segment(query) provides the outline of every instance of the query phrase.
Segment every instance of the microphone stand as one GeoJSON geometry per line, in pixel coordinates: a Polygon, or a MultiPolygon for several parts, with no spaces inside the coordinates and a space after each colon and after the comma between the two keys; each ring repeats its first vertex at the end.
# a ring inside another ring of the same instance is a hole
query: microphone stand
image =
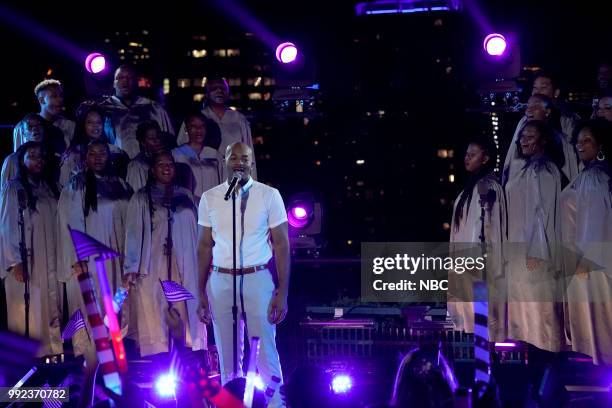
{"type": "Polygon", "coordinates": [[[20,229],[20,243],[19,245],[22,264],[22,271],[24,282],[25,325],[25,337],[30,338],[29,327],[30,292],[29,283],[28,260],[28,252],[25,235],[25,221],[24,213],[27,207],[25,199],[19,199],[19,218],[18,222],[20,229]]]}
{"type": "Polygon", "coordinates": [[[233,324],[233,379],[238,377],[238,315],[237,298],[237,285],[236,272],[237,268],[236,237],[236,188],[234,187],[231,197],[232,199],[232,237],[233,267],[232,271],[233,285],[233,304],[232,308],[233,324]]]}
{"type": "MultiPolygon", "coordinates": [[[[167,263],[167,280],[172,281],[172,262],[171,262],[173,246],[172,233],[172,223],[173,219],[172,212],[172,193],[168,194],[167,190],[165,194],[164,205],[167,209],[167,234],[166,241],[164,245],[164,254],[166,255],[167,263]]],[[[173,350],[172,349],[172,338],[170,328],[168,330],[168,337],[169,351],[173,350]]],[[[172,309],[172,303],[168,301],[168,309],[172,309]]],[[[172,188],[169,186],[165,188],[172,188]]]]}

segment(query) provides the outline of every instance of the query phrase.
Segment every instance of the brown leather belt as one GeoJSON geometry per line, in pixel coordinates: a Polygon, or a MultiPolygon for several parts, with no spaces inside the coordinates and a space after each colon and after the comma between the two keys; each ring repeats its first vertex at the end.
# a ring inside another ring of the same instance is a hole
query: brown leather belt
{"type": "Polygon", "coordinates": [[[212,265],[211,264],[210,271],[228,274],[232,274],[241,275],[254,273],[263,270],[268,269],[268,264],[263,264],[261,265],[252,266],[236,269],[236,270],[229,268],[225,268],[212,265]]]}

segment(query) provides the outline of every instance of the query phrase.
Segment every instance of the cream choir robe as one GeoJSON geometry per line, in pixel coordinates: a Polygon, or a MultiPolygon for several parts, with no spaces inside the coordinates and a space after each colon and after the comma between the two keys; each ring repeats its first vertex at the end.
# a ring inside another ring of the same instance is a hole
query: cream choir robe
{"type": "MultiPolygon", "coordinates": [[[[28,254],[28,270],[30,278],[30,296],[29,325],[30,337],[41,340],[38,356],[62,353],[62,343],[60,335],[60,325],[61,317],[60,300],[61,294],[57,280],[56,257],[56,243],[57,225],[56,220],[57,200],[46,184],[31,182],[32,193],[36,200],[36,209],[32,210],[28,208],[24,211],[25,237],[28,254]]],[[[6,293],[8,322],[8,330],[24,335],[25,331],[25,322],[24,283],[17,282],[8,270],[9,267],[22,262],[20,247],[21,236],[19,222],[19,206],[18,191],[24,189],[19,179],[13,179],[6,184],[0,199],[0,239],[2,251],[1,256],[2,263],[0,275],[4,280],[6,293]]]]}
{"type": "MultiPolygon", "coordinates": [[[[488,284],[490,297],[489,302],[489,341],[502,341],[507,338],[504,296],[505,292],[504,263],[502,244],[505,240],[506,232],[506,206],[504,192],[501,186],[493,175],[489,175],[482,178],[473,189],[471,201],[464,204],[462,217],[458,229],[454,221],[460,194],[455,201],[451,226],[451,248],[453,243],[460,244],[480,243],[481,225],[481,206],[478,185],[482,183],[486,190],[495,192],[494,201],[485,205],[485,240],[488,246],[486,269],[486,280],[488,284]]],[[[472,302],[466,302],[464,297],[455,300],[451,289],[447,305],[450,316],[457,330],[474,333],[474,310],[472,302]]],[[[469,295],[473,300],[472,287],[474,280],[467,272],[456,276],[455,271],[449,271],[449,286],[456,285],[455,290],[462,295],[469,295]]]]}
{"type": "MultiPolygon", "coordinates": [[[[71,179],[64,187],[60,196],[58,211],[58,266],[60,279],[67,284],[68,307],[70,316],[79,306],[85,319],[87,315],[83,302],[77,277],[73,274],[72,265],[77,261],[75,251],[68,227],[84,232],[105,245],[119,253],[123,252],[125,237],[126,212],[128,203],[132,190],[123,180],[115,177],[96,177],[97,185],[97,210],[90,209],[87,218],[84,214],[85,194],[85,173],[79,173],[71,179]]],[[[121,256],[105,261],[107,278],[113,295],[121,283],[123,260],[121,256]]],[[[75,334],[73,341],[75,355],[84,354],[87,347],[91,344],[87,333],[82,330],[75,334]]],[[[88,269],[96,287],[96,296],[104,315],[95,263],[95,256],[90,256],[88,262],[88,269]]],[[[122,326],[126,325],[128,313],[122,313],[122,326]]],[[[129,295],[123,307],[124,312],[129,309],[129,295]]]]}
{"type": "MultiPolygon", "coordinates": [[[[582,163],[579,162],[574,144],[572,142],[573,131],[575,126],[576,118],[569,116],[561,116],[561,123],[562,133],[558,134],[562,147],[565,162],[561,170],[569,181],[574,179],[582,167],[582,163]]],[[[504,161],[503,176],[504,183],[519,174],[526,163],[526,159],[519,157],[518,147],[516,143],[520,138],[520,133],[528,120],[526,116],[522,117],[517,126],[504,161]]]]}
{"type": "MultiPolygon", "coordinates": [[[[164,200],[163,187],[153,184],[150,188],[154,210],[152,221],[146,188],[142,189],[133,196],[129,203],[126,233],[125,260],[125,273],[137,273],[139,277],[136,285],[131,294],[138,321],[138,341],[141,357],[168,351],[167,328],[164,311],[168,306],[160,285],[160,280],[168,280],[168,258],[164,252],[168,234],[168,222],[169,208],[163,206],[164,200]]],[[[171,259],[171,280],[181,284],[194,295],[195,299],[184,302],[173,303],[173,307],[179,311],[187,329],[187,344],[192,346],[193,350],[206,349],[206,326],[200,322],[197,314],[198,300],[197,241],[197,216],[191,192],[184,188],[174,187],[170,212],[173,247],[171,259]]]]}
{"type": "Polygon", "coordinates": [[[100,104],[106,115],[105,128],[105,133],[114,144],[126,152],[132,160],[140,151],[140,146],[136,136],[137,125],[149,119],[155,121],[159,124],[161,130],[170,134],[174,134],[173,126],[167,113],[163,107],[158,103],[147,98],[139,96],[128,108],[120,99],[115,96],[110,96],[100,104]]]}
{"type": "Polygon", "coordinates": [[[576,276],[576,258],[571,258],[564,265],[566,274],[568,325],[573,350],[592,356],[595,364],[612,364],[612,195],[609,184],[610,180],[603,163],[590,164],[570,185],[563,190],[561,197],[563,241],[572,251],[595,265],[587,275],[576,276]]]}
{"type": "Polygon", "coordinates": [[[190,188],[194,195],[196,207],[198,205],[201,197],[204,192],[221,183],[221,173],[219,170],[219,163],[217,157],[217,151],[210,147],[206,146],[198,153],[186,143],[172,150],[172,154],[177,164],[177,169],[180,169],[182,182],[184,186],[190,188]]]}
{"type": "Polygon", "coordinates": [[[139,153],[135,158],[130,161],[127,168],[127,173],[126,180],[133,190],[136,192],[145,186],[147,182],[150,166],[150,160],[143,153],[139,153]]]}
{"type": "Polygon", "coordinates": [[[513,339],[527,342],[541,349],[553,352],[560,351],[565,344],[562,327],[561,283],[559,273],[559,246],[561,239],[560,210],[559,206],[560,186],[560,173],[554,164],[543,157],[531,159],[515,178],[509,180],[505,187],[508,217],[508,245],[505,252],[509,262],[506,271],[508,294],[508,336],[513,339]],[[539,263],[538,267],[531,271],[526,267],[527,258],[537,259],[539,263]]]}

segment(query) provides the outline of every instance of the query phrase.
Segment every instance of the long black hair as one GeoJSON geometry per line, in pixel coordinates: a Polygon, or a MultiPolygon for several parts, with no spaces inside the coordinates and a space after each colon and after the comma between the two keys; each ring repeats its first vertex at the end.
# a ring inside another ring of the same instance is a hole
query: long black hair
{"type": "Polygon", "coordinates": [[[59,191],[56,183],[51,180],[51,172],[47,170],[46,150],[44,144],[40,142],[29,141],[20,146],[17,150],[18,160],[17,178],[20,182],[26,193],[27,201],[27,205],[32,211],[36,211],[36,198],[33,194],[31,185],[28,176],[29,174],[24,162],[25,155],[27,151],[34,148],[38,148],[41,150],[41,154],[45,161],[41,175],[41,181],[47,185],[56,199],[59,197],[59,191]]]}
{"type": "Polygon", "coordinates": [[[470,174],[464,186],[459,198],[455,211],[454,221],[455,231],[458,231],[463,215],[463,208],[466,207],[466,217],[468,215],[474,188],[482,178],[492,173],[495,167],[497,152],[494,144],[488,139],[484,137],[475,137],[468,143],[468,147],[471,144],[478,145],[489,159],[477,172],[470,174]]]}
{"type": "Polygon", "coordinates": [[[102,135],[100,139],[108,143],[108,138],[104,130],[104,123],[105,113],[99,106],[93,103],[84,103],[78,108],[77,112],[75,128],[73,136],[68,151],[78,148],[85,148],[91,140],[89,138],[86,133],[85,127],[88,115],[93,112],[99,114],[102,120],[102,135]]]}
{"type": "MultiPolygon", "coordinates": [[[[90,210],[97,211],[97,182],[95,173],[92,169],[88,168],[85,171],[85,193],[84,214],[86,218],[89,214],[90,210]]],[[[94,146],[103,146],[107,151],[108,157],[106,166],[102,173],[104,175],[108,175],[112,174],[111,167],[111,161],[110,150],[107,143],[101,140],[92,140],[87,146],[87,152],[94,146]]]]}
{"type": "Polygon", "coordinates": [[[579,124],[576,128],[575,132],[576,138],[582,129],[589,129],[593,137],[599,146],[601,153],[605,156],[604,160],[598,160],[592,163],[589,163],[588,166],[596,166],[604,171],[609,177],[609,188],[612,193],[612,170],[610,166],[612,162],[612,123],[603,118],[597,118],[591,120],[585,121],[579,124]]]}

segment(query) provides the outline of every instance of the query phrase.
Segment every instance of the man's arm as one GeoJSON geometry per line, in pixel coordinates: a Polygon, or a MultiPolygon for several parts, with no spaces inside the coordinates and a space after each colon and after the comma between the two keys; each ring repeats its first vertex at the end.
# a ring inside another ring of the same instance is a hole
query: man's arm
{"type": "Polygon", "coordinates": [[[271,301],[268,313],[268,320],[273,324],[278,324],[285,318],[287,311],[287,298],[289,289],[290,273],[290,247],[288,235],[288,226],[287,221],[271,229],[272,241],[275,256],[275,260],[278,277],[278,286],[271,301]]]}
{"type": "Polygon", "coordinates": [[[198,243],[197,248],[198,270],[198,297],[200,301],[199,315],[202,322],[207,324],[210,323],[210,314],[207,295],[206,294],[206,287],[210,271],[210,266],[212,259],[212,248],[214,243],[212,236],[212,228],[210,227],[198,226],[198,243]]]}

